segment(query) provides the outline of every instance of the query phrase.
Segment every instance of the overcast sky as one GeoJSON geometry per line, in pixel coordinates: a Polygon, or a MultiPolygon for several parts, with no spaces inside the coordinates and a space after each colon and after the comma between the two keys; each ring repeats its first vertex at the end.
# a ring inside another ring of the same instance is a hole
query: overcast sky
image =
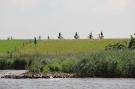
{"type": "Polygon", "coordinates": [[[129,35],[135,33],[135,0],[0,0],[0,38],[5,38],[8,36],[12,36],[16,38],[32,38],[35,36],[41,35],[44,39],[45,38],[49,35],[53,38],[57,38],[58,32],[62,32],[63,36],[66,38],[72,38],[75,32],[79,33],[80,37],[85,38],[87,37],[88,33],[93,32],[94,37],[97,37],[99,32],[103,31],[105,37],[108,38],[129,37],[129,35]]]}

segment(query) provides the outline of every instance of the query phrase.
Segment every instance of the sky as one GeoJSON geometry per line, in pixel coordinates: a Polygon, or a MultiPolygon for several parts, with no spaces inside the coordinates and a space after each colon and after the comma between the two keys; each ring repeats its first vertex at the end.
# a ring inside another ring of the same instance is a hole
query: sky
{"type": "Polygon", "coordinates": [[[61,32],[65,38],[70,39],[68,38],[73,38],[75,32],[78,32],[80,37],[82,38],[86,38],[90,32],[93,32],[93,35],[96,39],[101,31],[104,33],[105,38],[126,38],[135,33],[135,0],[0,0],[0,38],[8,38],[6,37],[11,36],[14,38],[34,38],[32,37],[41,35],[42,38],[47,38],[48,34],[51,38],[57,38],[59,32],[61,32]]]}

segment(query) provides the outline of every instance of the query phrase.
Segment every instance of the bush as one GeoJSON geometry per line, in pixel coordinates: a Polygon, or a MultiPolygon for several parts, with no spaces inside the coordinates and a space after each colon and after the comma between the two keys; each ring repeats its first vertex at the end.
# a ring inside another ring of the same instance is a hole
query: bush
{"type": "Polygon", "coordinates": [[[128,47],[124,44],[120,43],[116,43],[114,44],[110,44],[105,47],[105,50],[117,50],[126,49],[128,47]]]}
{"type": "Polygon", "coordinates": [[[134,38],[131,34],[131,38],[129,42],[128,48],[133,49],[135,49],[135,36],[134,38]]]}
{"type": "Polygon", "coordinates": [[[50,72],[48,71],[53,72],[55,71],[56,72],[63,70],[62,69],[61,61],[58,59],[53,59],[51,62],[45,65],[44,64],[43,71],[44,72],[50,72]]]}

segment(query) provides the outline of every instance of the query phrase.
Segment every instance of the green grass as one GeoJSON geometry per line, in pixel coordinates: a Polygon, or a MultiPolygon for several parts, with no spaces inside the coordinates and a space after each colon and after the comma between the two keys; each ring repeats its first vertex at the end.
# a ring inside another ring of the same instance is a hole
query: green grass
{"type": "Polygon", "coordinates": [[[27,69],[32,72],[59,72],[72,73],[76,73],[82,77],[135,77],[135,50],[128,49],[114,50],[102,50],[109,44],[116,43],[118,42],[127,43],[128,39],[114,39],[90,40],[86,40],[82,39],[84,40],[40,40],[37,45],[34,45],[34,43],[27,40],[20,40],[4,41],[0,41],[0,52],[13,51],[14,47],[18,47],[14,54],[18,53],[18,52],[22,54],[20,55],[9,56],[11,55],[9,54],[6,56],[0,56],[0,69],[27,69]],[[23,42],[26,45],[22,46],[23,42]]]}
{"type": "Polygon", "coordinates": [[[42,54],[34,55],[26,55],[10,58],[1,58],[0,61],[0,69],[25,69],[25,68],[32,72],[38,73],[39,72],[56,72],[73,73],[77,73],[79,76],[84,77],[135,77],[135,50],[132,50],[127,49],[123,50],[120,50],[102,51],[79,54],[67,55],[40,55],[42,54]]]}
{"type": "Polygon", "coordinates": [[[20,50],[18,49],[22,48],[30,42],[27,40],[0,40],[0,53],[14,52],[15,51],[20,50]]]}
{"type": "Polygon", "coordinates": [[[37,42],[39,43],[35,46],[33,42],[31,42],[28,40],[0,40],[0,53],[2,53],[6,52],[11,51],[11,52],[16,50],[24,54],[31,54],[35,53],[46,54],[60,54],[75,53],[88,52],[100,50],[104,49],[105,46],[112,43],[123,42],[127,41],[127,39],[104,39],[100,40],[96,39],[94,40],[82,39],[80,40],[42,40],[37,42]]]}
{"type": "Polygon", "coordinates": [[[22,49],[21,48],[21,53],[28,54],[38,53],[41,54],[60,54],[75,53],[79,53],[88,52],[100,50],[104,49],[104,47],[108,45],[108,44],[120,42],[125,42],[128,40],[126,39],[103,39],[101,40],[97,39],[93,40],[84,39],[80,40],[45,40],[39,41],[37,45],[36,46],[33,44],[29,44],[22,49]]]}
{"type": "Polygon", "coordinates": [[[135,77],[135,50],[130,50],[126,49],[128,50],[120,50],[102,51],[81,54],[73,55],[56,56],[52,57],[48,56],[37,56],[29,63],[28,68],[31,72],[61,72],[72,73],[76,73],[80,75],[82,77],[135,77]]]}

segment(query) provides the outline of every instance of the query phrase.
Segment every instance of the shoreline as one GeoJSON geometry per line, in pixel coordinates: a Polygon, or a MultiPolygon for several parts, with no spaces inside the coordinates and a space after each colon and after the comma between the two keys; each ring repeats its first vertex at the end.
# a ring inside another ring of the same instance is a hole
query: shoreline
{"type": "Polygon", "coordinates": [[[16,79],[24,79],[28,78],[33,79],[43,78],[47,79],[51,78],[49,79],[54,78],[77,78],[77,75],[72,73],[67,73],[57,72],[43,73],[39,73],[25,72],[27,73],[23,73],[18,75],[5,75],[0,78],[16,79]]]}
{"type": "Polygon", "coordinates": [[[80,76],[79,74],[71,73],[56,72],[41,73],[26,72],[25,73],[8,75],[1,76],[1,78],[6,79],[39,79],[40,78],[45,79],[60,78],[131,78],[135,79],[135,77],[125,76],[120,76],[116,77],[115,75],[115,77],[111,77],[97,76],[80,76]]]}

